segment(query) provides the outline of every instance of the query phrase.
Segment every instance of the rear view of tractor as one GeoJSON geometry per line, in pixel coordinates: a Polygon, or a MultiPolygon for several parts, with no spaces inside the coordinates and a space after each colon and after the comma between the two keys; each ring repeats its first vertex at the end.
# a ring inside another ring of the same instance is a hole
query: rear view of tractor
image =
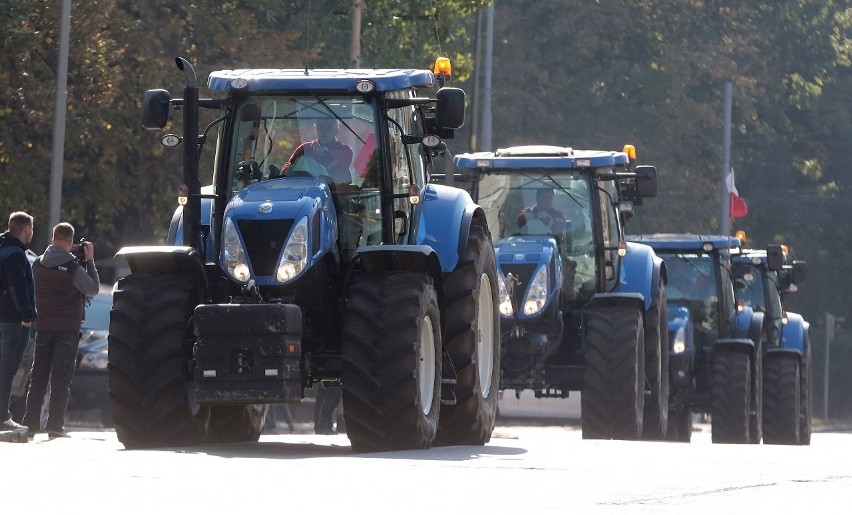
{"type": "Polygon", "coordinates": [[[690,441],[693,413],[710,416],[713,443],[760,443],[762,435],[762,392],[764,333],[764,313],[736,303],[730,255],[742,245],[738,238],[687,234],[654,234],[628,237],[632,241],[650,245],[665,262],[667,277],[667,317],[670,342],[669,353],[669,369],[671,380],[671,402],[666,440],[690,441]]]}
{"type": "Polygon", "coordinates": [[[455,156],[455,174],[444,179],[466,184],[473,197],[484,209],[493,236],[498,268],[502,374],[499,388],[506,391],[534,390],[536,397],[567,397],[570,391],[581,391],[583,438],[608,439],[661,438],[667,426],[668,392],[665,321],[666,300],[662,264],[649,246],[624,242],[624,223],[644,198],[656,196],[656,169],[652,166],[635,166],[635,151],[630,145],[623,151],[595,151],[547,146],[524,146],[455,156]]]}
{"type": "Polygon", "coordinates": [[[783,306],[784,296],[797,290],[798,285],[806,279],[806,262],[790,260],[786,248],[778,244],[770,244],[765,250],[743,249],[731,256],[737,299],[743,305],[765,314],[765,354],[763,360],[763,441],[768,444],[809,445],[811,435],[811,376],[812,366],[809,325],[801,315],[786,311],[783,306]]]}
{"type": "Polygon", "coordinates": [[[121,249],[132,272],[118,283],[111,316],[109,353],[110,389],[117,437],[128,448],[258,440],[270,403],[300,402],[306,389],[319,383],[341,386],[347,434],[355,451],[426,448],[434,444],[485,444],[494,428],[498,390],[499,354],[498,286],[495,261],[484,210],[462,189],[427,183],[437,158],[464,119],[464,91],[443,86],[450,64],[442,60],[435,70],[226,70],[210,73],[207,84],[215,98],[200,98],[195,72],[184,58],[175,61],[185,80],[183,98],[174,98],[165,90],[149,90],[144,97],[143,126],[162,130],[172,109],[183,114],[183,135],[166,134],[161,142],[168,147],[184,146],[184,175],[167,245],[121,249]],[[211,131],[215,134],[212,185],[200,188],[199,157],[211,131]],[[203,109],[212,120],[201,132],[199,118],[203,109]]]}

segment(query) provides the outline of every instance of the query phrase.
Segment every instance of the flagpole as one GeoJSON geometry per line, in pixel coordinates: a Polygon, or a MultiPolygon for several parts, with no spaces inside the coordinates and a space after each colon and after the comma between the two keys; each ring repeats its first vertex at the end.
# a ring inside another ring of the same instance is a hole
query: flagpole
{"type": "Polygon", "coordinates": [[[724,86],[724,113],[723,136],[723,161],[721,186],[722,196],[722,201],[720,221],[720,234],[727,236],[730,234],[731,219],[730,216],[730,195],[727,184],[727,177],[730,172],[731,121],[732,101],[732,82],[727,82],[724,86]]]}

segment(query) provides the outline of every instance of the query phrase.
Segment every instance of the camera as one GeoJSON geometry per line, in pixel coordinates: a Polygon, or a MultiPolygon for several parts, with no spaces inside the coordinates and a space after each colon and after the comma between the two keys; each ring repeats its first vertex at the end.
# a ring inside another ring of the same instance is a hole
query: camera
{"type": "Polygon", "coordinates": [[[75,258],[79,263],[84,264],[86,260],[85,255],[84,248],[84,244],[88,241],[84,238],[80,238],[77,244],[72,245],[71,253],[75,256],[75,258]]]}

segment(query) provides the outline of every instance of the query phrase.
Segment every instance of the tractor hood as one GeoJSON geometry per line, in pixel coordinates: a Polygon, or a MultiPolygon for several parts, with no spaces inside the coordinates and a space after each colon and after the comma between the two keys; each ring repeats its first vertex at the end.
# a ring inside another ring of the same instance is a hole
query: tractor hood
{"type": "Polygon", "coordinates": [[[293,281],[334,248],[336,214],[328,183],[319,178],[283,178],[258,182],[243,189],[229,202],[224,214],[220,263],[222,269],[238,282],[245,283],[252,279],[260,286],[283,285],[293,281]]]}

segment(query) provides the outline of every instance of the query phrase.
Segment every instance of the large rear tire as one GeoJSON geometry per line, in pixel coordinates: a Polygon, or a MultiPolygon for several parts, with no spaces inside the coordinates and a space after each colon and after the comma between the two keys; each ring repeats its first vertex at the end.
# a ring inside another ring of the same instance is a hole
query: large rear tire
{"type": "Polygon", "coordinates": [[[440,407],[441,353],[441,325],[436,293],[427,275],[398,272],[394,273],[366,273],[355,276],[349,290],[345,307],[342,346],[342,396],[346,428],[353,450],[363,452],[427,448],[435,442],[440,407]]]}
{"type": "Polygon", "coordinates": [[[581,417],[583,439],[616,439],[637,440],[642,432],[644,404],[644,331],[641,311],[633,307],[614,305],[593,307],[587,315],[585,366],[585,380],[581,398],[581,417]]]}
{"type": "Polygon", "coordinates": [[[119,441],[128,449],[198,444],[204,437],[209,419],[209,410],[193,403],[189,392],[187,363],[191,355],[190,337],[192,312],[201,299],[200,286],[190,276],[179,274],[132,274],[120,280],[114,294],[110,322],[108,355],[109,363],[109,382],[114,426],[119,441]]]}
{"type": "Polygon", "coordinates": [[[798,355],[776,354],[769,353],[764,359],[763,391],[763,439],[766,444],[772,444],[795,445],[799,443],[800,431],[800,404],[801,400],[800,389],[800,364],[798,355]]]}
{"type": "Polygon", "coordinates": [[[667,306],[664,284],[661,282],[651,306],[645,315],[644,329],[645,333],[645,372],[650,385],[651,393],[650,397],[645,401],[644,410],[642,438],[648,440],[657,440],[664,439],[668,428],[670,391],[669,374],[669,351],[667,320],[666,316],[667,306]]]}
{"type": "MultiPolygon", "coordinates": [[[[495,425],[498,401],[500,360],[498,304],[498,290],[494,251],[486,228],[480,225],[471,225],[467,246],[456,269],[446,276],[444,283],[446,304],[444,315],[445,327],[444,339],[445,350],[456,373],[456,387],[444,386],[445,392],[454,391],[456,404],[442,404],[436,440],[440,445],[483,445],[489,441],[495,425]]],[[[452,397],[447,392],[442,398],[452,397]]]]}
{"type": "Polygon", "coordinates": [[[749,433],[752,392],[751,359],[747,353],[730,350],[724,350],[716,349],[713,356],[711,374],[711,430],[713,443],[726,443],[745,444],[750,443],[749,433]]]}

